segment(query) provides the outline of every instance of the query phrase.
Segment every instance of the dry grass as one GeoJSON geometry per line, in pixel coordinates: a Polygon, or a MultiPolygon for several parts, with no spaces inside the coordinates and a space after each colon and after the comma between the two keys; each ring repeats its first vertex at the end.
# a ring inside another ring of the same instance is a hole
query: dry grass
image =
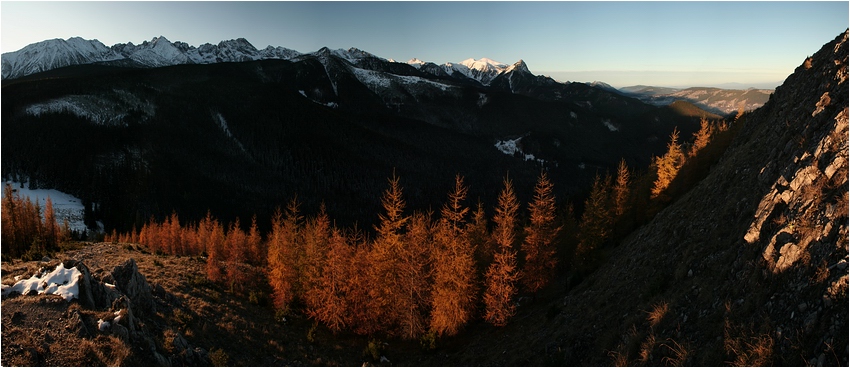
{"type": "Polygon", "coordinates": [[[740,367],[749,366],[768,366],[773,364],[773,350],[774,342],[773,337],[767,334],[746,338],[727,338],[723,344],[728,354],[732,355],[734,358],[729,364],[740,367]]]}
{"type": "Polygon", "coordinates": [[[773,364],[774,346],[774,338],[769,334],[765,333],[753,336],[749,336],[743,329],[739,330],[733,327],[731,323],[727,320],[724,327],[724,349],[729,356],[733,359],[725,363],[739,367],[748,366],[767,366],[773,364]]]}
{"type": "Polygon", "coordinates": [[[609,351],[608,354],[611,359],[611,365],[618,367],[624,367],[628,366],[628,358],[625,354],[618,350],[613,351],[609,351]]]}
{"type": "Polygon", "coordinates": [[[669,343],[662,344],[662,346],[668,349],[671,355],[665,356],[662,360],[664,363],[673,366],[681,366],[685,365],[690,355],[690,348],[688,343],[681,344],[674,340],[670,338],[666,339],[669,343]]]}
{"type": "Polygon", "coordinates": [[[93,366],[122,366],[131,354],[131,348],[123,341],[115,336],[110,336],[98,335],[94,340],[86,339],[82,339],[80,343],[80,348],[84,355],[93,366]]]}
{"type": "Polygon", "coordinates": [[[668,312],[669,306],[667,302],[659,302],[654,304],[651,311],[647,312],[648,315],[647,320],[652,328],[656,327],[662,320],[668,312]]]}
{"type": "Polygon", "coordinates": [[[644,364],[650,361],[652,355],[652,351],[654,350],[656,343],[656,338],[654,334],[650,334],[641,344],[639,354],[639,361],[644,364]]]}

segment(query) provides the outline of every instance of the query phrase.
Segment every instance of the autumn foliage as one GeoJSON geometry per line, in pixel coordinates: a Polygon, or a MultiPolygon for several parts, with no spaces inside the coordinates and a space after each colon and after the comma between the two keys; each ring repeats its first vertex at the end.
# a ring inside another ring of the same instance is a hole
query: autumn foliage
{"type": "Polygon", "coordinates": [[[504,182],[504,188],[499,197],[498,204],[494,218],[495,226],[493,237],[498,249],[494,255],[494,259],[485,276],[486,280],[486,289],[484,295],[485,311],[484,320],[496,326],[504,326],[515,313],[516,306],[513,300],[517,292],[517,285],[518,275],[516,253],[514,246],[516,239],[517,213],[519,209],[519,203],[516,198],[511,181],[506,178],[504,182]]]}
{"type": "Polygon", "coordinates": [[[61,228],[57,223],[51,199],[47,197],[43,211],[38,202],[33,202],[28,198],[21,198],[11,186],[7,184],[4,188],[4,197],[2,201],[2,255],[13,257],[21,257],[32,251],[34,256],[56,248],[59,243],[68,237],[69,230],[66,223],[61,228]]]}
{"type": "Polygon", "coordinates": [[[542,172],[534,189],[533,201],[529,205],[529,225],[524,228],[525,238],[521,248],[525,255],[522,273],[522,282],[526,291],[534,293],[546,286],[554,276],[555,268],[557,262],[555,244],[555,239],[562,228],[555,224],[556,217],[555,213],[556,207],[555,198],[553,193],[554,187],[545,172],[542,172]]]}

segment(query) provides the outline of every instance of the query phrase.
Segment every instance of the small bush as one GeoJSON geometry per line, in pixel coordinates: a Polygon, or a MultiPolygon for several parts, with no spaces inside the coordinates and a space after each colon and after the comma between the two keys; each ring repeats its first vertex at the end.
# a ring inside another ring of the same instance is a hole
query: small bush
{"type": "Polygon", "coordinates": [[[249,294],[248,299],[250,303],[257,305],[265,305],[267,302],[267,297],[265,293],[261,291],[257,291],[253,290],[249,292],[249,294]]]}
{"type": "Polygon", "coordinates": [[[379,361],[382,354],[382,344],[380,340],[374,339],[370,339],[366,347],[363,352],[363,357],[370,358],[374,361],[379,361]]]}
{"type": "Polygon", "coordinates": [[[225,351],[221,349],[217,349],[213,348],[209,354],[210,360],[214,366],[221,367],[228,366],[229,356],[225,351]]]}
{"type": "Polygon", "coordinates": [[[420,345],[424,351],[432,351],[436,349],[436,334],[433,330],[424,335],[420,339],[420,345]]]}
{"type": "Polygon", "coordinates": [[[318,322],[314,322],[314,323],[311,327],[307,332],[307,336],[306,337],[308,342],[313,343],[315,342],[315,335],[318,328],[318,322]]]}

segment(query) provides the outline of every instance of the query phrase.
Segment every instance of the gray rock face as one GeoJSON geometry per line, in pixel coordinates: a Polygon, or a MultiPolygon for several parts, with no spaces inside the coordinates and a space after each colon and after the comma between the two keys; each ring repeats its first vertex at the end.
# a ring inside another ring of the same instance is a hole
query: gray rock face
{"type": "Polygon", "coordinates": [[[155,313],[155,305],[150,286],[143,275],[138,272],[138,268],[135,260],[131,258],[113,269],[112,276],[115,281],[115,286],[132,301],[135,311],[140,314],[155,313]]]}

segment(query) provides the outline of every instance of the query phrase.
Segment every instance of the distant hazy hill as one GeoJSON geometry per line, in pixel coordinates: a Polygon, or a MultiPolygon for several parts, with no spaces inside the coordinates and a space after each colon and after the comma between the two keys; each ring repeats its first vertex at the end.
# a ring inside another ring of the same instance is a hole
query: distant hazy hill
{"type": "Polygon", "coordinates": [[[747,111],[754,110],[767,102],[774,90],[768,89],[725,89],[709,87],[695,87],[683,89],[639,85],[621,88],[620,91],[625,94],[639,99],[645,102],[659,106],[667,105],[675,101],[688,101],[706,110],[724,115],[736,112],[742,108],[747,111]]]}

